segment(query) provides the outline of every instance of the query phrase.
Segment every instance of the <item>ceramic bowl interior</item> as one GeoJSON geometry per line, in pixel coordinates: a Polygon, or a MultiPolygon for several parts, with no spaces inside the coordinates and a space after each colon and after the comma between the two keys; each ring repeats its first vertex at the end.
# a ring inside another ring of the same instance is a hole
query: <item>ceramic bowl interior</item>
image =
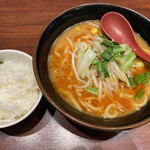
{"type": "MultiPolygon", "coordinates": [[[[10,61],[16,63],[20,63],[27,64],[30,68],[34,67],[32,65],[32,57],[29,55],[23,52],[16,50],[8,49],[4,49],[6,50],[0,50],[0,60],[4,62],[6,61],[10,61]]],[[[15,125],[23,120],[29,116],[35,109],[38,105],[40,101],[42,96],[42,92],[40,92],[40,94],[36,102],[28,112],[24,115],[16,120],[12,122],[4,123],[0,124],[0,129],[3,128],[9,127],[15,125]]]]}
{"type": "Polygon", "coordinates": [[[137,127],[146,123],[150,120],[150,102],[144,107],[139,111],[133,114],[124,117],[113,119],[105,119],[91,116],[80,112],[76,110],[66,103],[58,94],[55,90],[49,77],[48,72],[47,62],[49,53],[52,46],[54,42],[61,33],[69,27],[77,23],[82,22],[88,20],[100,20],[103,15],[108,12],[113,11],[121,13],[129,21],[135,32],[139,33],[150,45],[150,22],[147,18],[140,14],[130,9],[124,7],[108,4],[88,4],[73,8],[64,12],[48,24],[41,34],[38,42],[35,48],[35,52],[33,58],[34,70],[37,81],[44,95],[49,102],[57,109],[67,117],[79,124],[88,127],[96,129],[104,130],[108,131],[113,130],[119,130],[132,128],[137,127]]]}

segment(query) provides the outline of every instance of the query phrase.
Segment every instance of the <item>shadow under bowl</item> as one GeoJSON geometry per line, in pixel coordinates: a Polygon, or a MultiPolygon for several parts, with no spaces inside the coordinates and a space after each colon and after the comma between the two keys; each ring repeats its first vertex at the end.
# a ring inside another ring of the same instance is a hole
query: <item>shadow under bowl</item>
{"type": "Polygon", "coordinates": [[[133,128],[143,125],[150,121],[150,102],[145,106],[141,109],[135,113],[124,117],[113,119],[107,119],[91,116],[78,111],[66,103],[59,95],[56,91],[49,77],[48,69],[47,64],[48,57],[51,48],[54,42],[61,33],[69,27],[75,24],[88,20],[100,20],[103,15],[108,12],[113,11],[120,13],[129,21],[134,31],[141,35],[147,42],[150,42],[150,22],[147,18],[133,10],[120,6],[108,4],[88,4],[84,5],[81,5],[66,11],[61,14],[48,24],[42,32],[35,48],[35,52],[33,58],[34,73],[40,88],[47,100],[58,110],[64,115],[73,121],[81,125],[91,128],[100,130],[111,131],[121,130],[133,128]]]}

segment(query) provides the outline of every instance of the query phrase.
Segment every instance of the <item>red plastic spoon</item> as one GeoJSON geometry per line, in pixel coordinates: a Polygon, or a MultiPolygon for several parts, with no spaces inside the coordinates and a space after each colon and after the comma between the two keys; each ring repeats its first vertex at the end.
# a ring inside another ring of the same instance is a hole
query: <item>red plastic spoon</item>
{"type": "Polygon", "coordinates": [[[127,43],[134,53],[145,60],[150,63],[150,55],[149,55],[143,51],[137,42],[132,28],[128,21],[120,14],[116,12],[109,12],[105,14],[104,14],[102,18],[101,19],[101,26],[103,30],[106,34],[109,37],[115,41],[120,44],[125,43],[127,43]]]}

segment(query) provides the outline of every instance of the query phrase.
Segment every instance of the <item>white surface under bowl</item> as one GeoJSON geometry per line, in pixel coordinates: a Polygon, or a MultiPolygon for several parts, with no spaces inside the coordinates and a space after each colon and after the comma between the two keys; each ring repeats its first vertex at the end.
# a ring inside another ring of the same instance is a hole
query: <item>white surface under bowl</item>
{"type": "MultiPolygon", "coordinates": [[[[6,49],[2,50],[0,50],[0,61],[7,62],[5,61],[10,61],[16,63],[22,63],[27,65],[31,68],[33,68],[32,65],[32,57],[29,55],[25,53],[18,50],[6,49]]],[[[20,122],[29,116],[35,109],[38,105],[40,101],[42,96],[42,92],[40,92],[40,93],[37,100],[29,111],[22,116],[16,120],[12,122],[5,123],[0,124],[0,128],[4,128],[9,127],[16,124],[20,122]]]]}

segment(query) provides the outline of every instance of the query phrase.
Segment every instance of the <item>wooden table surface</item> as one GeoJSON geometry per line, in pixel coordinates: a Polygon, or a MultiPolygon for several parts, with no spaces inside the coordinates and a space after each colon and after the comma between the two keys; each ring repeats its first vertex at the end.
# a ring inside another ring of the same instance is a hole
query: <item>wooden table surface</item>
{"type": "MultiPolygon", "coordinates": [[[[17,125],[0,131],[0,150],[68,150],[150,150],[150,123],[138,128],[115,133],[104,132],[100,131],[96,131],[83,127],[72,122],[67,119],[50,105],[43,96],[41,103],[31,116],[22,122],[17,125]]],[[[51,20],[60,13],[65,10],[69,8],[80,4],[87,3],[101,2],[102,3],[111,3],[121,5],[133,9],[137,11],[145,16],[150,19],[150,0],[101,0],[97,1],[91,0],[0,0],[0,49],[15,49],[26,52],[31,55],[33,54],[33,49],[36,42],[38,36],[44,25],[51,20]]]]}

